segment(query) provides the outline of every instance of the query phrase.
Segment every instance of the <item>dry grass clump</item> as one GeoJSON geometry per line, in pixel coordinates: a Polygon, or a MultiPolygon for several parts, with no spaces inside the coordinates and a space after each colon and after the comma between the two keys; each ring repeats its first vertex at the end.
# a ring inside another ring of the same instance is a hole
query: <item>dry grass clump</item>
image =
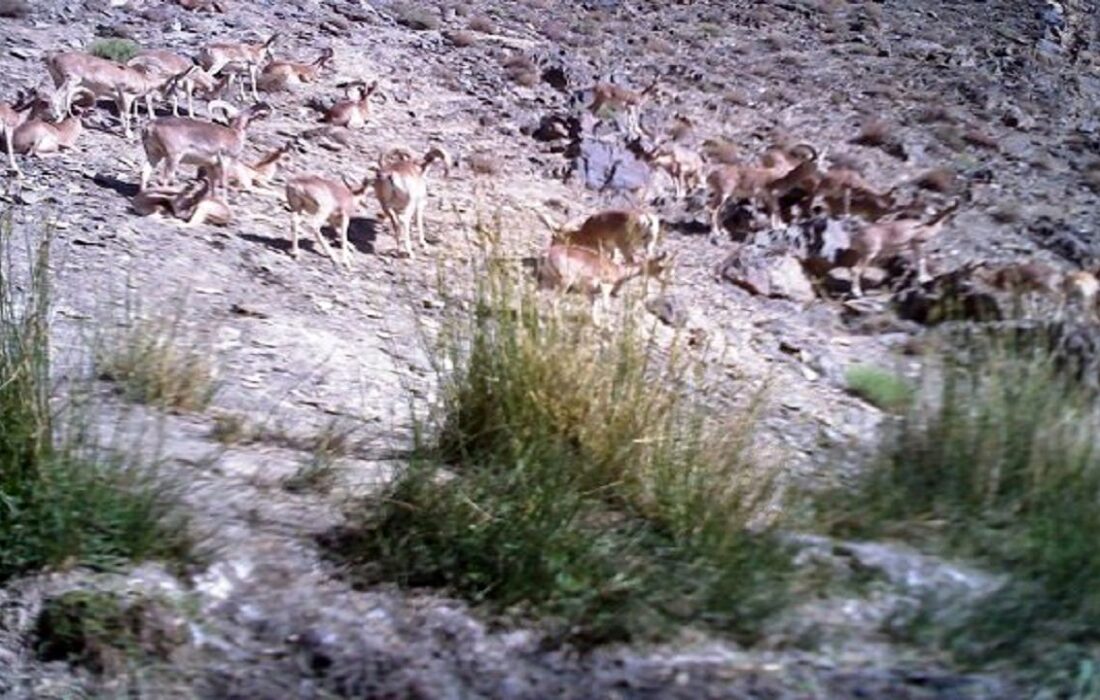
{"type": "Polygon", "coordinates": [[[0,17],[14,19],[26,17],[30,14],[31,8],[30,3],[25,0],[0,0],[0,17]]]}
{"type": "Polygon", "coordinates": [[[198,411],[206,408],[212,400],[217,389],[210,352],[182,335],[178,323],[169,319],[130,319],[121,330],[107,334],[99,340],[94,359],[97,373],[100,378],[115,383],[127,399],[166,408],[185,411],[198,411]]]}
{"type": "Polygon", "coordinates": [[[858,134],[851,142],[855,144],[872,147],[881,147],[891,142],[895,138],[895,129],[892,124],[884,120],[875,119],[869,121],[862,126],[858,134]]]}
{"type": "Polygon", "coordinates": [[[464,48],[476,45],[479,39],[472,32],[461,30],[445,30],[442,35],[456,47],[464,48]]]}
{"type": "Polygon", "coordinates": [[[501,62],[506,73],[510,79],[518,84],[529,87],[536,85],[540,81],[539,72],[535,63],[529,56],[518,53],[514,53],[505,56],[501,62]]]}
{"type": "Polygon", "coordinates": [[[472,172],[481,175],[494,176],[500,173],[500,165],[498,159],[491,153],[486,151],[474,153],[467,157],[467,162],[472,172]]]}
{"type": "Polygon", "coordinates": [[[496,27],[492,19],[485,15],[476,15],[469,20],[467,27],[469,30],[486,34],[496,34],[496,27]]]}
{"type": "Polygon", "coordinates": [[[392,7],[396,21],[400,24],[411,29],[421,31],[439,29],[441,22],[437,14],[421,4],[407,3],[401,3],[392,7]]]}
{"type": "Polygon", "coordinates": [[[920,175],[915,181],[915,184],[924,189],[935,192],[944,193],[949,193],[955,190],[957,183],[956,174],[950,169],[941,167],[929,170],[920,175]]]}

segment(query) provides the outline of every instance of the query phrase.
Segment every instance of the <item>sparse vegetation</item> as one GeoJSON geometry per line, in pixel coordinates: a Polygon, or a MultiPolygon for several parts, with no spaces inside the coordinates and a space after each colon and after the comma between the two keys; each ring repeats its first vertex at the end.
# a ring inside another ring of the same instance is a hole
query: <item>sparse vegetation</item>
{"type": "Polygon", "coordinates": [[[866,365],[859,365],[849,369],[846,375],[847,386],[849,391],[878,407],[890,411],[899,411],[905,409],[913,399],[913,389],[905,379],[894,373],[866,365]]]}
{"type": "Polygon", "coordinates": [[[676,352],[662,360],[631,323],[611,340],[577,318],[541,314],[532,290],[516,292],[507,274],[485,270],[471,319],[453,319],[438,354],[443,396],[436,418],[422,427],[414,458],[377,502],[358,514],[359,524],[330,543],[364,583],[391,579],[405,585],[442,587],[499,611],[542,613],[554,629],[578,642],[655,637],[681,623],[706,625],[744,640],[753,638],[759,622],[783,603],[789,554],[761,523],[752,533],[747,526],[771,491],[769,475],[753,462],[751,414],[730,425],[713,425],[686,394],[694,368],[676,352]]]}
{"type": "Polygon", "coordinates": [[[1094,584],[1100,574],[1100,455],[1095,440],[1100,431],[1100,405],[1095,394],[1061,372],[1054,358],[1043,351],[982,348],[959,360],[950,360],[926,383],[936,398],[917,403],[883,439],[880,456],[853,494],[837,493],[829,512],[837,533],[862,537],[903,536],[927,546],[978,558],[1013,574],[1011,583],[985,604],[958,616],[958,623],[941,641],[967,661],[1024,656],[1032,664],[1063,646],[1095,644],[1100,640],[1100,594],[1094,584]]]}
{"type": "Polygon", "coordinates": [[[475,34],[469,31],[461,30],[446,30],[443,35],[455,46],[462,48],[469,47],[477,44],[477,38],[475,34]]]}
{"type": "Polygon", "coordinates": [[[398,23],[413,30],[437,30],[440,26],[440,20],[438,15],[420,4],[410,3],[401,3],[393,7],[394,14],[398,23]]]}
{"type": "Polygon", "coordinates": [[[470,19],[467,26],[468,30],[489,34],[494,34],[496,30],[495,24],[493,22],[488,16],[482,15],[477,15],[470,19]]]}
{"type": "Polygon", "coordinates": [[[111,592],[74,590],[46,600],[36,620],[34,632],[36,653],[42,661],[64,661],[84,667],[95,673],[118,673],[131,664],[167,659],[173,648],[187,640],[186,626],[171,623],[167,606],[162,602],[140,597],[128,599],[111,592]]]}
{"type": "Polygon", "coordinates": [[[116,38],[107,38],[94,41],[88,48],[89,54],[120,63],[125,63],[136,55],[141,49],[140,45],[128,39],[116,38]]]}
{"type": "Polygon", "coordinates": [[[883,120],[871,120],[862,126],[859,133],[853,141],[855,144],[873,147],[881,147],[887,145],[895,138],[894,134],[895,130],[891,124],[883,120]]]}
{"type": "Polygon", "coordinates": [[[339,459],[349,453],[353,431],[351,426],[334,421],[325,426],[311,441],[309,456],[299,467],[295,473],[283,480],[282,486],[287,492],[296,493],[307,491],[324,492],[331,488],[338,466],[339,459]]]}
{"type": "Polygon", "coordinates": [[[210,404],[217,390],[210,354],[184,335],[177,320],[162,318],[134,318],[126,319],[122,329],[99,339],[95,354],[96,371],[101,379],[114,382],[128,400],[151,404],[163,408],[186,411],[203,410],[210,404]]]}
{"type": "Polygon", "coordinates": [[[481,175],[494,176],[500,173],[500,166],[495,156],[491,152],[484,151],[471,154],[468,158],[468,163],[472,172],[481,175]]]}
{"type": "Polygon", "coordinates": [[[48,268],[50,240],[45,236],[30,253],[29,275],[15,275],[11,247],[11,221],[3,224],[4,249],[0,261],[0,487],[0,582],[22,573],[45,567],[80,565],[109,568],[129,559],[160,558],[187,560],[191,546],[170,492],[156,481],[152,472],[98,447],[78,406],[59,412],[50,408],[50,347],[48,322],[50,299],[48,268]]]}
{"type": "Polygon", "coordinates": [[[915,182],[921,188],[936,192],[947,193],[954,191],[956,184],[956,177],[954,172],[946,168],[937,168],[926,171],[917,178],[915,182]]]}
{"type": "Polygon", "coordinates": [[[246,442],[254,436],[243,416],[233,413],[223,413],[215,416],[211,430],[211,437],[223,445],[228,445],[246,442]]]}
{"type": "Polygon", "coordinates": [[[30,15],[30,6],[27,0],[0,0],[0,17],[7,18],[21,18],[30,15]]]}

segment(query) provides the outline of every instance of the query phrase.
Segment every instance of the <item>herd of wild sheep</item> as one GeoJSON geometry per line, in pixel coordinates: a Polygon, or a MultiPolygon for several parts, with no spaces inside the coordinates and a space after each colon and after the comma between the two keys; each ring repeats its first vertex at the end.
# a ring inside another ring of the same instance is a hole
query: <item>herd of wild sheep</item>
{"type": "MultiPolygon", "coordinates": [[[[84,115],[102,99],[113,100],[126,138],[144,103],[148,118],[140,133],[146,159],[132,208],[141,215],[158,213],[185,221],[187,225],[231,223],[230,189],[249,191],[265,187],[275,178],[281,158],[302,145],[296,138],[251,164],[243,159],[250,125],[271,115],[272,107],[259,99],[259,91],[283,90],[320,80],[335,56],[329,48],[308,64],[273,58],[274,35],[260,43],[210,43],[193,58],[161,49],[143,50],[124,64],[77,51],[49,54],[44,60],[53,88],[24,89],[10,104],[0,104],[0,122],[12,172],[22,177],[16,155],[42,156],[73,147],[82,132],[84,115]],[[239,110],[223,98],[235,85],[242,100],[252,97],[252,106],[239,110]],[[180,166],[196,166],[197,172],[187,184],[176,183],[180,166]],[[195,116],[195,97],[206,99],[208,120],[195,116]],[[156,116],[156,102],[171,102],[171,116],[156,116]],[[186,98],[187,117],[180,116],[181,98],[186,98]]],[[[852,268],[852,295],[859,296],[867,266],[900,253],[913,257],[920,280],[928,278],[921,247],[939,233],[959,208],[961,199],[927,217],[923,207],[900,206],[892,191],[879,192],[855,169],[839,166],[823,169],[818,151],[808,144],[773,146],[752,163],[719,163],[710,168],[698,151],[672,140],[638,152],[651,168],[667,173],[677,199],[706,187],[712,240],[719,235],[727,207],[734,203],[768,219],[773,227],[822,215],[855,223],[844,265],[852,268]]],[[[347,235],[349,223],[368,190],[372,190],[392,228],[401,254],[411,257],[414,219],[420,248],[426,247],[423,218],[428,194],[428,170],[437,163],[448,172],[453,159],[437,146],[418,159],[408,148],[396,147],[382,153],[375,172],[358,183],[314,174],[289,177],[284,189],[291,220],[291,254],[297,258],[302,225],[312,230],[320,250],[338,264],[352,265],[347,235]],[[321,232],[327,224],[338,235],[339,258],[321,232]]],[[[662,274],[669,261],[657,252],[661,230],[660,218],[646,210],[648,183],[634,207],[605,210],[561,226],[541,216],[554,234],[538,269],[540,285],[609,298],[629,278],[662,274]]],[[[1063,276],[1047,266],[1029,262],[987,271],[989,282],[1008,290],[1055,292],[1091,310],[1096,304],[1100,283],[1092,272],[1076,271],[1063,276]]],[[[614,83],[598,83],[586,92],[589,118],[614,113],[635,145],[643,140],[642,111],[658,92],[657,82],[637,92],[614,83]]],[[[370,99],[379,93],[377,82],[343,82],[344,98],[323,108],[322,121],[334,127],[358,129],[368,122],[370,99]]]]}

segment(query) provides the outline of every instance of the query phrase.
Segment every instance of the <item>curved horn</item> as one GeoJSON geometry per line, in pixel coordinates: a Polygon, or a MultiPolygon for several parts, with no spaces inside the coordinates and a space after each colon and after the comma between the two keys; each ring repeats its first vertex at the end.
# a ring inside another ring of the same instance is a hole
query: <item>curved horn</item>
{"type": "Polygon", "coordinates": [[[79,87],[68,94],[65,110],[70,115],[76,115],[94,107],[96,102],[96,96],[91,90],[83,87],[79,87]],[[73,113],[73,106],[79,107],[80,113],[73,113]],[[79,95],[83,99],[77,99],[79,95]]]}
{"type": "Polygon", "coordinates": [[[561,229],[561,225],[551,220],[548,214],[542,211],[535,212],[536,213],[541,222],[554,234],[558,233],[561,229]]]}
{"type": "Polygon", "coordinates": [[[799,150],[804,150],[809,154],[804,160],[815,161],[822,157],[814,146],[808,143],[802,142],[790,147],[787,151],[793,155],[799,150]]]}
{"type": "Polygon", "coordinates": [[[383,103],[388,103],[389,99],[387,95],[379,89],[379,84],[377,80],[374,80],[370,85],[365,87],[363,99],[368,99],[376,93],[381,98],[383,103]]]}
{"type": "Polygon", "coordinates": [[[226,120],[232,120],[241,112],[231,104],[223,100],[212,100],[208,103],[207,112],[211,119],[214,119],[215,112],[220,110],[224,112],[226,120]]]}
{"type": "Polygon", "coordinates": [[[274,42],[278,39],[280,35],[276,32],[271,35],[263,44],[264,49],[269,49],[274,42]]]}
{"type": "Polygon", "coordinates": [[[445,176],[448,176],[453,163],[452,159],[446,151],[441,147],[436,146],[430,149],[426,152],[421,165],[422,169],[426,170],[430,165],[436,161],[442,162],[445,176]]]}

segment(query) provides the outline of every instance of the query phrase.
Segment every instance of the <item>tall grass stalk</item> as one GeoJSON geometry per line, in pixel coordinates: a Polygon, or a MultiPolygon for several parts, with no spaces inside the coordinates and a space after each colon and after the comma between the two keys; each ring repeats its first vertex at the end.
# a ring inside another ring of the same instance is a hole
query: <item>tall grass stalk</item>
{"type": "Polygon", "coordinates": [[[27,251],[29,270],[20,275],[14,262],[10,216],[0,221],[0,470],[0,581],[39,568],[75,564],[109,567],[126,560],[150,557],[187,557],[190,546],[168,490],[157,483],[151,473],[119,455],[100,450],[88,425],[92,417],[71,406],[59,412],[50,412],[50,236],[44,236],[27,251]]]}
{"type": "Polygon", "coordinates": [[[456,304],[434,350],[441,400],[430,418],[419,426],[415,455],[378,502],[362,511],[357,527],[336,545],[363,581],[395,580],[403,585],[440,587],[498,611],[536,613],[571,640],[588,642],[664,636],[680,625],[707,626],[750,641],[764,619],[783,603],[790,555],[765,526],[748,527],[774,489],[768,472],[753,460],[753,410],[719,422],[689,396],[698,367],[675,345],[665,353],[633,319],[632,304],[612,333],[571,316],[544,313],[536,293],[491,254],[474,275],[478,281],[471,305],[456,304]]]}
{"type": "Polygon", "coordinates": [[[992,659],[1071,642],[1100,642],[1100,489],[1100,408],[1096,394],[1068,376],[1047,351],[983,347],[945,364],[925,382],[924,400],[916,403],[883,438],[879,458],[853,492],[835,494],[826,510],[831,525],[839,534],[861,536],[902,536],[948,552],[976,557],[1011,574],[1013,583],[972,614],[964,616],[952,644],[966,659],[992,659]]]}

